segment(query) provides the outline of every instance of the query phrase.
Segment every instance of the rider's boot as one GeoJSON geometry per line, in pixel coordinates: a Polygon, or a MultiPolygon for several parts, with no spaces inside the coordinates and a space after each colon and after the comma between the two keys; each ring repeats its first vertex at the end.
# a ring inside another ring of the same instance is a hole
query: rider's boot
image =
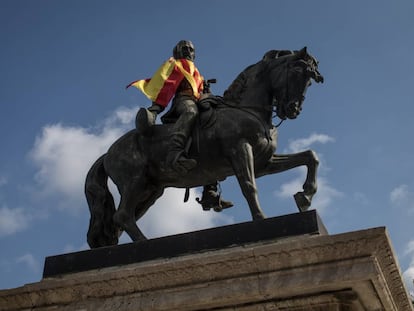
{"type": "Polygon", "coordinates": [[[168,162],[171,167],[176,171],[181,174],[185,174],[186,173],[197,166],[197,161],[193,159],[186,158],[186,144],[188,140],[188,136],[186,135],[185,131],[181,130],[182,131],[176,131],[172,136],[170,142],[170,146],[168,154],[168,162]]]}
{"type": "Polygon", "coordinates": [[[164,108],[154,103],[153,104],[153,105],[147,109],[143,108],[140,108],[136,116],[136,128],[139,133],[146,133],[150,127],[154,125],[156,120],[157,115],[162,112],[164,108]]]}
{"type": "Polygon", "coordinates": [[[227,201],[222,199],[220,193],[218,192],[217,183],[213,184],[212,184],[204,186],[204,189],[202,194],[202,198],[201,200],[197,198],[197,202],[201,204],[203,209],[203,210],[207,211],[211,209],[212,209],[217,212],[221,212],[224,209],[229,208],[233,206],[233,204],[231,201],[227,201]]]}
{"type": "Polygon", "coordinates": [[[181,107],[185,108],[174,125],[173,132],[170,138],[170,144],[168,152],[167,161],[167,165],[171,166],[173,170],[181,174],[186,174],[190,170],[194,169],[197,165],[197,161],[193,159],[189,159],[186,155],[189,149],[187,145],[199,111],[190,105],[185,105],[184,106],[185,102],[183,102],[181,107]]]}

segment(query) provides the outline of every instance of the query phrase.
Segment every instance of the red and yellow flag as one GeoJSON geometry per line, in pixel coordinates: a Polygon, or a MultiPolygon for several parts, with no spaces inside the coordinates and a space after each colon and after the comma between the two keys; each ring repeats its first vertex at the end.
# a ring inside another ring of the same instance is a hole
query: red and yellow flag
{"type": "Polygon", "coordinates": [[[164,107],[166,107],[176,92],[178,87],[184,78],[187,80],[191,86],[193,93],[196,98],[199,98],[203,87],[203,77],[202,77],[192,61],[184,59],[175,60],[174,58],[169,58],[156,72],[152,78],[148,79],[135,81],[130,84],[126,87],[133,86],[140,90],[152,101],[164,107]]]}

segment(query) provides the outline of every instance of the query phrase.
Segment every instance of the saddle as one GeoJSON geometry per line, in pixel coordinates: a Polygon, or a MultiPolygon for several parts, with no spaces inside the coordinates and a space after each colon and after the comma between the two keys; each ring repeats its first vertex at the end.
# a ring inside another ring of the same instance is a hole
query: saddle
{"type": "MultiPolygon", "coordinates": [[[[197,106],[199,111],[198,120],[197,124],[195,126],[199,129],[205,129],[210,127],[214,125],[216,121],[216,108],[221,105],[224,105],[224,101],[223,97],[214,95],[210,95],[204,98],[197,102],[197,106]]],[[[173,105],[170,110],[161,117],[162,124],[171,124],[176,122],[179,116],[176,112],[174,105],[173,105]]]]}
{"type": "MultiPolygon", "coordinates": [[[[198,107],[199,113],[196,121],[194,125],[193,131],[189,138],[185,147],[185,151],[188,153],[192,145],[195,146],[194,150],[197,154],[199,152],[200,132],[208,129],[216,123],[217,117],[217,108],[225,105],[224,100],[221,96],[209,95],[196,103],[198,107]]],[[[179,116],[173,104],[169,111],[161,117],[162,125],[154,125],[155,121],[155,115],[143,108],[138,111],[135,122],[136,128],[140,134],[142,134],[146,137],[153,137],[154,131],[160,133],[164,133],[164,135],[169,132],[168,127],[172,126],[178,120],[179,116]],[[165,125],[166,129],[163,129],[165,125]]]]}

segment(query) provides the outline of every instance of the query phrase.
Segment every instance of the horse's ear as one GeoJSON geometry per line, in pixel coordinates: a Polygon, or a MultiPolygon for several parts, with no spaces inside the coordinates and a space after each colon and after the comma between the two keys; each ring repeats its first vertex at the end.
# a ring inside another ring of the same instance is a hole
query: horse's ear
{"type": "Polygon", "coordinates": [[[307,48],[306,46],[304,47],[300,50],[299,49],[298,55],[299,57],[304,58],[307,54],[307,48]]]}

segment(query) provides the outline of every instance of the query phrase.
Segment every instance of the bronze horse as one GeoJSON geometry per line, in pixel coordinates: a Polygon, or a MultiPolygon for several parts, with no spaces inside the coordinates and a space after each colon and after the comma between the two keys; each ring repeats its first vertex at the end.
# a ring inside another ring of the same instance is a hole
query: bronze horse
{"type": "Polygon", "coordinates": [[[294,52],[272,50],[265,54],[261,61],[246,68],[235,80],[220,100],[213,100],[216,106],[201,114],[201,119],[209,119],[196,126],[188,153],[190,157],[197,160],[198,166],[184,175],[168,170],[166,163],[166,153],[170,131],[173,124],[156,125],[152,127],[150,135],[131,130],[116,141],[93,165],[89,171],[86,179],[85,192],[91,215],[87,239],[91,248],[117,244],[120,233],[125,230],[134,242],[146,239],[136,223],[163,193],[166,187],[188,188],[211,184],[235,174],[250,209],[253,220],[264,219],[264,215],[259,204],[255,179],[261,176],[277,173],[303,165],[307,166],[307,176],[303,186],[303,191],[294,195],[298,208],[302,211],[307,210],[317,189],[316,176],[318,161],[316,154],[310,150],[294,154],[279,155],[275,153],[277,142],[277,129],[272,123],[273,111],[283,120],[296,118],[301,111],[305,92],[312,79],[317,82],[323,82],[323,78],[318,71],[316,59],[304,49],[294,52]],[[109,176],[120,192],[120,203],[117,210],[107,184],[109,176]]]}

